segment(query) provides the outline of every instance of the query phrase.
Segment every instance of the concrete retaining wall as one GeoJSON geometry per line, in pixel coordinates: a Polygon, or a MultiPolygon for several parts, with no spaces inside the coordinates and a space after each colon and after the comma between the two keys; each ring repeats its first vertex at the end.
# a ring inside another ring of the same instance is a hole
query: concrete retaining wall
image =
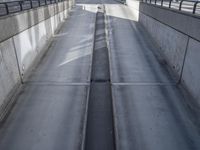
{"type": "Polygon", "coordinates": [[[33,65],[37,63],[47,49],[47,48],[51,41],[51,38],[67,16],[68,16],[68,12],[74,4],[74,0],[68,0],[70,1],[61,2],[57,4],[54,4],[43,7],[38,8],[6,16],[0,18],[0,65],[0,121],[2,121],[10,107],[13,102],[12,96],[16,93],[16,89],[17,89],[21,86],[25,76],[29,73],[33,65]]]}
{"type": "Polygon", "coordinates": [[[2,120],[6,110],[7,110],[6,107],[9,103],[9,101],[15,90],[18,86],[20,83],[20,76],[18,68],[17,61],[16,57],[13,43],[13,39],[9,39],[1,43],[0,44],[0,120],[1,118],[2,120]]]}
{"type": "Polygon", "coordinates": [[[200,29],[199,31],[200,23],[200,19],[199,17],[166,8],[162,8],[158,6],[151,5],[137,1],[127,0],[127,4],[134,9],[139,11],[139,21],[140,23],[153,39],[158,47],[159,47],[158,52],[163,55],[168,65],[175,75],[178,83],[181,83],[194,98],[200,107],[200,71],[198,67],[200,64],[200,29]]]}
{"type": "Polygon", "coordinates": [[[183,63],[186,50],[187,43],[188,39],[188,36],[185,35],[172,28],[161,23],[141,13],[140,12],[139,19],[139,20],[145,28],[150,34],[152,36],[156,43],[159,47],[159,53],[160,53],[165,56],[163,57],[167,60],[166,61],[175,74],[177,82],[179,80],[181,76],[183,63]]]}
{"type": "Polygon", "coordinates": [[[189,41],[186,55],[184,64],[182,78],[181,77],[181,82],[189,91],[192,95],[197,100],[199,107],[200,105],[200,42],[195,40],[191,38],[190,37],[189,41]]]}

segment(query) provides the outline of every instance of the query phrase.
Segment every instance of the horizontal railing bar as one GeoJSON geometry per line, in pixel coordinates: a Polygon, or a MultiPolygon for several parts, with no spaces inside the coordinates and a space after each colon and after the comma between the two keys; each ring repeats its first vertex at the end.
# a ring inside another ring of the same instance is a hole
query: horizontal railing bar
{"type": "Polygon", "coordinates": [[[198,4],[200,4],[200,1],[192,0],[176,0],[175,2],[172,0],[167,1],[163,0],[142,0],[142,2],[150,4],[159,6],[163,7],[167,7],[172,9],[176,9],[180,11],[189,12],[190,9],[192,14],[197,14],[197,9],[200,15],[200,12],[198,8],[197,7],[198,4]],[[186,4],[184,3],[187,2],[186,4]],[[190,3],[192,4],[189,4],[190,3]],[[169,6],[166,6],[167,5],[169,6]]]}
{"type": "Polygon", "coordinates": [[[41,7],[39,6],[44,6],[52,4],[61,2],[66,1],[68,0],[22,0],[20,1],[14,1],[4,2],[0,2],[0,10],[1,8],[0,16],[4,16],[12,13],[16,13],[21,11],[28,10],[34,8],[41,7]],[[34,5],[37,3],[37,6],[34,5]]]}

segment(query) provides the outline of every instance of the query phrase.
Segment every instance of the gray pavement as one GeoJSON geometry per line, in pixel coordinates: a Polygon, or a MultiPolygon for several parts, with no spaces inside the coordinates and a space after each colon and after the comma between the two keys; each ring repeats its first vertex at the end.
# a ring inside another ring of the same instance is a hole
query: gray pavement
{"type": "Polygon", "coordinates": [[[111,76],[112,86],[113,104],[115,125],[116,141],[117,150],[178,150],[200,150],[200,137],[198,133],[198,129],[190,119],[190,113],[185,103],[191,99],[185,96],[184,96],[178,87],[174,84],[176,81],[169,73],[166,68],[165,64],[162,63],[162,58],[155,54],[156,48],[145,32],[142,31],[137,21],[137,17],[130,17],[130,10],[126,6],[120,5],[107,5],[107,17],[109,36],[110,50],[111,76]]]}
{"type": "Polygon", "coordinates": [[[0,150],[61,150],[65,149],[72,150],[77,150],[81,148],[83,137],[83,126],[86,107],[88,96],[88,80],[90,77],[91,64],[93,44],[93,37],[95,24],[95,13],[81,9],[83,7],[76,7],[73,11],[68,19],[64,24],[60,32],[54,36],[54,40],[49,50],[37,68],[33,69],[32,76],[25,83],[23,89],[17,98],[17,102],[6,121],[2,126],[0,132],[0,150]]]}
{"type": "Polygon", "coordinates": [[[115,113],[115,120],[117,136],[117,146],[119,150],[130,150],[134,149],[139,150],[191,150],[200,150],[200,145],[199,143],[200,139],[197,130],[189,118],[184,103],[183,105],[184,97],[177,88],[178,87],[167,85],[114,85],[113,89],[115,113]]]}
{"type": "Polygon", "coordinates": [[[41,62],[39,66],[32,73],[32,77],[26,81],[29,82],[40,82],[38,83],[47,82],[54,82],[59,83],[57,82],[66,83],[70,82],[79,83],[88,83],[90,79],[90,74],[89,74],[91,67],[91,61],[92,57],[91,55],[93,47],[93,41],[95,21],[95,13],[86,10],[84,11],[80,5],[79,8],[75,9],[69,19],[65,23],[60,32],[54,36],[54,40],[48,52],[45,57],[41,62]]]}
{"type": "MultiPolygon", "coordinates": [[[[83,1],[79,0],[77,7],[73,9],[70,16],[61,29],[59,33],[55,35],[53,43],[38,67],[33,70],[30,78],[26,80],[22,91],[18,96],[16,104],[7,119],[1,127],[0,132],[0,150],[80,150],[84,139],[85,117],[90,87],[93,40],[95,28],[95,13],[97,5],[103,3],[106,7],[106,26],[108,33],[110,70],[105,70],[101,72],[101,67],[108,68],[108,62],[105,62],[106,56],[100,53],[101,48],[106,46],[100,42],[96,44],[98,50],[95,57],[96,61],[94,64],[101,65],[93,74],[95,78],[107,80],[104,75],[107,77],[110,71],[111,87],[111,91],[108,83],[96,83],[95,92],[92,92],[90,99],[96,99],[95,107],[90,108],[92,112],[99,113],[96,107],[106,111],[111,115],[108,99],[109,101],[111,96],[114,114],[114,118],[115,142],[117,150],[200,150],[200,138],[199,131],[190,117],[190,111],[185,103],[190,100],[187,96],[183,95],[176,83],[177,82],[167,70],[165,65],[155,52],[157,48],[143,31],[137,22],[137,16],[133,15],[128,7],[111,0],[87,0],[83,1]]],[[[106,129],[102,128],[100,130],[91,132],[98,140],[98,134],[106,129]]],[[[90,113],[92,117],[91,121],[96,129],[95,117],[90,113]]],[[[111,116],[100,114],[107,119],[112,118],[111,116]]],[[[105,35],[98,30],[100,37],[105,35]]],[[[91,145],[97,149],[101,146],[95,145],[91,145]]],[[[103,141],[100,143],[105,143],[108,141],[103,141]]]]}
{"type": "Polygon", "coordinates": [[[112,78],[112,82],[137,83],[156,83],[174,83],[176,82],[169,74],[166,70],[165,65],[158,61],[153,52],[157,48],[152,44],[154,44],[151,39],[147,39],[143,34],[136,20],[136,17],[131,16],[131,12],[127,6],[121,5],[107,5],[109,36],[110,36],[111,58],[110,58],[112,78]],[[128,20],[131,18],[132,17],[132,20],[128,20]]]}

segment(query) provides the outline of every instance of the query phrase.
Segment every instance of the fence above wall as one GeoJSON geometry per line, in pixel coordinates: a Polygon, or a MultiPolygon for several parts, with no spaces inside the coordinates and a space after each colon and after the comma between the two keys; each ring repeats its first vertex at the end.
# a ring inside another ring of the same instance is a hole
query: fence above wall
{"type": "Polygon", "coordinates": [[[163,7],[177,10],[190,13],[196,15],[200,15],[200,1],[192,0],[143,0],[142,2],[153,5],[155,5],[163,7]]]}
{"type": "Polygon", "coordinates": [[[40,7],[43,6],[52,4],[62,2],[67,0],[24,0],[22,1],[18,1],[2,2],[0,4],[0,16],[4,16],[9,14],[18,12],[31,9],[34,8],[40,7]]]}

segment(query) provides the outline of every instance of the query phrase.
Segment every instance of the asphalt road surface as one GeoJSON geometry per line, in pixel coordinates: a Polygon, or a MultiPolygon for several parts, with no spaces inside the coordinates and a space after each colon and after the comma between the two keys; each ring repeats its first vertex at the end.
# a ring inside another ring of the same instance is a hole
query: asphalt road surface
{"type": "Polygon", "coordinates": [[[200,150],[200,134],[198,126],[194,124],[194,118],[191,117],[191,113],[186,104],[191,99],[184,94],[176,84],[177,80],[167,70],[165,65],[161,61],[162,59],[155,53],[157,48],[147,34],[137,22],[137,18],[128,7],[112,0],[78,0],[77,5],[73,9],[60,31],[54,37],[53,43],[40,63],[32,72],[31,77],[26,80],[15,105],[7,118],[0,128],[0,150],[99,150],[105,150],[109,148],[119,150],[200,150]],[[100,17],[96,18],[97,6],[105,8],[100,17]],[[101,143],[105,145],[97,145],[101,143]],[[99,22],[98,27],[96,22],[99,22]]]}

